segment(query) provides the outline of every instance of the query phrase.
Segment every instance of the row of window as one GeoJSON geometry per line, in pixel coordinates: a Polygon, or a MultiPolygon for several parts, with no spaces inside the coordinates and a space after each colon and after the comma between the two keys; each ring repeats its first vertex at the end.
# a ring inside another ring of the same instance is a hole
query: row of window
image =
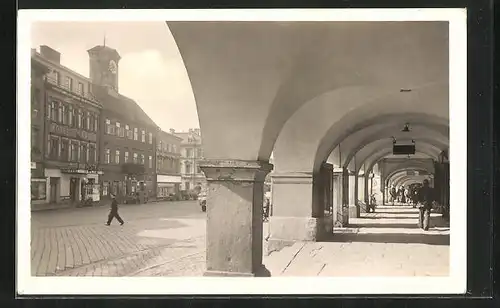
{"type": "Polygon", "coordinates": [[[84,88],[84,84],[81,82],[77,82],[78,85],[76,89],[74,87],[74,83],[72,78],[68,76],[65,76],[64,81],[61,85],[61,81],[60,74],[58,71],[53,71],[47,75],[47,78],[52,79],[52,81],[56,84],[61,86],[73,92],[75,92],[83,95],[85,90],[84,88]]]}
{"type": "Polygon", "coordinates": [[[177,153],[177,146],[174,144],[169,144],[160,140],[157,145],[157,150],[161,150],[172,153],[177,153]]]}
{"type": "Polygon", "coordinates": [[[95,143],[89,143],[62,137],[52,135],[48,135],[47,146],[47,157],[53,160],[76,162],[94,164],[97,162],[97,149],[95,143]]]}
{"type": "Polygon", "coordinates": [[[159,170],[167,170],[171,172],[178,172],[179,168],[180,168],[180,164],[178,160],[170,158],[158,157],[156,162],[158,171],[159,170]]]}
{"type": "Polygon", "coordinates": [[[201,158],[203,154],[203,152],[201,148],[197,148],[196,151],[195,153],[194,149],[195,148],[187,148],[185,149],[186,157],[194,157],[194,155],[196,152],[196,157],[201,158]]]}
{"type": "MultiPolygon", "coordinates": [[[[129,163],[131,162],[135,164],[140,164],[144,165],[146,164],[145,159],[145,155],[136,153],[136,152],[132,153],[132,161],[130,158],[129,151],[124,151],[123,154],[123,161],[121,158],[121,151],[116,149],[113,156],[110,149],[105,149],[104,162],[106,164],[120,164],[121,162],[125,163],[129,163]]],[[[149,168],[153,168],[153,158],[150,154],[148,157],[148,164],[149,168]]]]}
{"type": "Polygon", "coordinates": [[[92,132],[98,132],[98,127],[99,117],[97,113],[92,112],[81,109],[69,104],[56,101],[51,101],[47,106],[47,111],[46,115],[49,120],[71,127],[83,129],[92,132]]]}
{"type": "MultiPolygon", "coordinates": [[[[110,120],[106,118],[106,134],[115,135],[119,137],[126,138],[137,141],[139,140],[139,129],[135,128],[131,129],[129,125],[122,126],[120,122],[116,122],[112,125],[110,120]]],[[[146,143],[146,131],[143,129],[141,129],[141,142],[146,143]]],[[[151,144],[153,143],[153,136],[151,132],[148,135],[148,143],[151,144]]]]}

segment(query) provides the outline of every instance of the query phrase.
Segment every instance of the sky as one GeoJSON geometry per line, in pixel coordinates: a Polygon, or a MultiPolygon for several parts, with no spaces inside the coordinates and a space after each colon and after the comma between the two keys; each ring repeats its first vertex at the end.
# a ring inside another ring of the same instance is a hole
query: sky
{"type": "Polygon", "coordinates": [[[195,102],[188,76],[173,36],[165,22],[37,22],[32,25],[31,34],[31,48],[39,49],[39,45],[47,45],[61,53],[61,64],[85,76],[89,77],[89,61],[87,50],[97,45],[102,45],[106,36],[106,46],[116,49],[121,56],[119,63],[119,92],[135,100],[142,108],[163,130],[167,131],[171,128],[181,131],[186,131],[190,128],[198,128],[199,124],[195,102]]]}

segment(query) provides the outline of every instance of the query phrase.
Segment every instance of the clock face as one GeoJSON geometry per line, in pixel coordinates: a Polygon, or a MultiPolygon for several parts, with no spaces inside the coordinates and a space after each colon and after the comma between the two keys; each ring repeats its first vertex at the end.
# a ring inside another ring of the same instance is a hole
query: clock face
{"type": "Polygon", "coordinates": [[[117,65],[115,61],[113,60],[112,59],[109,63],[109,67],[108,68],[111,73],[116,74],[117,72],[117,65]]]}

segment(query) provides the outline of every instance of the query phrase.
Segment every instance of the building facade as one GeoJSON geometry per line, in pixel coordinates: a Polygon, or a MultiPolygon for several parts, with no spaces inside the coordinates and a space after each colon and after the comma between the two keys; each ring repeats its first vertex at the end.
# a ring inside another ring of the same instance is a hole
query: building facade
{"type": "Polygon", "coordinates": [[[181,190],[188,191],[203,188],[206,186],[206,180],[204,174],[199,167],[198,162],[203,159],[203,150],[200,129],[189,129],[189,132],[175,132],[175,135],[182,138],[181,147],[181,171],[182,179],[181,190]]]}
{"type": "Polygon", "coordinates": [[[45,89],[45,75],[48,71],[48,67],[35,59],[36,50],[32,50],[31,67],[31,152],[31,203],[46,203],[47,195],[47,180],[45,177],[43,165],[44,150],[44,142],[45,138],[44,133],[44,113],[45,109],[44,105],[45,89]]]}
{"type": "MultiPolygon", "coordinates": [[[[43,89],[34,88],[34,96],[39,98],[44,107],[43,118],[43,125],[42,134],[44,139],[42,148],[35,147],[43,154],[42,171],[37,170],[40,176],[38,182],[42,183],[41,178],[45,177],[46,189],[45,203],[63,203],[78,204],[85,201],[98,202],[100,198],[99,176],[102,172],[98,167],[99,139],[98,135],[101,110],[102,105],[89,94],[90,83],[89,79],[60,64],[60,53],[50,47],[42,45],[39,53],[32,49],[32,60],[48,67],[43,89]]],[[[42,197],[38,196],[37,202],[43,202],[42,197]]],[[[39,190],[43,184],[38,185],[39,190]]]]}
{"type": "Polygon", "coordinates": [[[119,93],[118,88],[118,72],[120,56],[115,49],[105,46],[96,46],[88,51],[90,67],[91,90],[94,97],[102,103],[101,130],[100,147],[101,145],[100,157],[101,167],[104,173],[101,178],[102,192],[102,198],[106,199],[112,194],[123,200],[138,195],[141,203],[156,198],[156,152],[156,138],[157,126],[145,113],[135,101],[119,93]]]}
{"type": "Polygon", "coordinates": [[[173,194],[177,194],[179,192],[182,181],[180,166],[181,146],[182,138],[174,135],[175,131],[171,129],[170,133],[160,130],[158,130],[156,141],[156,197],[158,200],[166,198],[173,194]]]}

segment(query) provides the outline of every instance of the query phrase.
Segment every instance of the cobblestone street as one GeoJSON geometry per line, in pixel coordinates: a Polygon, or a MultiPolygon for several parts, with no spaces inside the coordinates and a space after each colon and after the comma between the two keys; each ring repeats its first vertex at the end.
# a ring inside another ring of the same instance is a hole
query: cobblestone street
{"type": "MultiPolygon", "coordinates": [[[[32,275],[47,276],[201,276],[205,268],[205,213],[201,212],[196,202],[166,202],[140,205],[121,206],[120,213],[127,223],[121,227],[116,221],[109,227],[104,225],[108,208],[99,208],[63,210],[32,213],[32,275]]],[[[449,228],[439,215],[433,213],[430,231],[425,232],[416,226],[418,210],[405,206],[377,207],[377,213],[363,214],[361,218],[351,218],[351,227],[343,229],[338,229],[328,242],[297,243],[264,257],[264,263],[274,276],[448,276],[449,256],[449,228]]],[[[264,226],[264,238],[267,232],[267,222],[264,226]]]]}
{"type": "MultiPolygon", "coordinates": [[[[187,260],[196,260],[204,264],[204,253],[205,215],[199,208],[197,202],[164,202],[139,205],[123,205],[120,209],[120,214],[126,222],[122,227],[115,220],[110,227],[104,225],[109,209],[105,207],[99,208],[73,209],[32,213],[32,246],[31,257],[32,275],[43,276],[51,275],[70,276],[117,276],[154,275],[159,263],[164,265],[181,263],[187,260]]],[[[181,267],[174,265],[168,267],[177,269],[170,271],[172,275],[187,274],[181,267]]]]}

